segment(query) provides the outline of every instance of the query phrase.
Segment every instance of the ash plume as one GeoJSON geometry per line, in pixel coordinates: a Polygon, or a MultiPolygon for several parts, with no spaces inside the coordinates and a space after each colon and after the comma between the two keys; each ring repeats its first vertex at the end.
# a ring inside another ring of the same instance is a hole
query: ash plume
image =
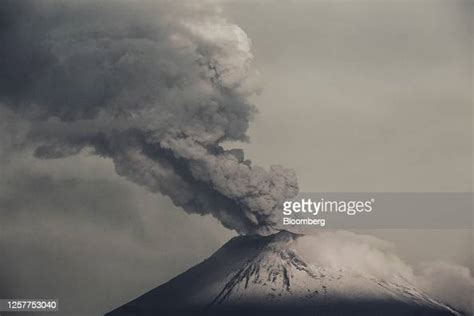
{"type": "Polygon", "coordinates": [[[0,40],[3,44],[0,50],[0,105],[18,119],[28,123],[28,132],[24,142],[34,147],[36,156],[43,159],[60,158],[76,154],[85,148],[92,148],[93,153],[111,158],[118,174],[153,191],[169,196],[175,204],[190,213],[211,214],[220,220],[224,226],[243,234],[270,232],[274,225],[273,214],[282,200],[295,196],[298,189],[294,171],[273,165],[268,171],[250,164],[240,149],[224,149],[223,143],[227,141],[246,141],[249,122],[257,110],[247,99],[254,91],[250,41],[239,27],[226,21],[212,5],[197,6],[190,2],[154,1],[6,1],[0,6],[0,40]]]}

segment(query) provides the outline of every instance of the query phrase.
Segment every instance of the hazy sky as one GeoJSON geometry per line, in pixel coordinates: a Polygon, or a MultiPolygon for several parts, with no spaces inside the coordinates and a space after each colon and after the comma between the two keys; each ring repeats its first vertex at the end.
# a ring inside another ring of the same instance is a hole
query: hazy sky
{"type": "MultiPolygon", "coordinates": [[[[249,129],[250,143],[228,145],[245,148],[247,158],[262,166],[280,164],[296,169],[301,192],[346,191],[392,191],[399,192],[472,191],[472,1],[375,1],[223,1],[223,15],[243,29],[253,42],[254,65],[260,74],[261,94],[252,98],[260,111],[249,129]]],[[[79,155],[59,160],[40,160],[32,157],[31,151],[9,152],[15,134],[7,115],[0,117],[0,131],[8,131],[10,136],[0,138],[0,297],[60,297],[64,312],[70,315],[99,315],[158,285],[205,258],[235,234],[209,216],[188,215],[172,205],[170,200],[127,181],[116,174],[112,161],[83,152],[79,155]]],[[[392,230],[371,232],[396,243],[399,255],[410,263],[443,258],[472,268],[472,231],[431,231],[392,230]]]]}
{"type": "Polygon", "coordinates": [[[467,1],[282,1],[269,2],[237,1],[226,7],[225,13],[245,30],[253,42],[256,64],[261,73],[263,91],[256,100],[260,113],[250,131],[252,143],[244,147],[250,157],[262,164],[280,163],[297,168],[301,191],[396,191],[472,191],[471,164],[472,160],[471,73],[472,58],[470,25],[472,18],[472,5],[467,1]]]}

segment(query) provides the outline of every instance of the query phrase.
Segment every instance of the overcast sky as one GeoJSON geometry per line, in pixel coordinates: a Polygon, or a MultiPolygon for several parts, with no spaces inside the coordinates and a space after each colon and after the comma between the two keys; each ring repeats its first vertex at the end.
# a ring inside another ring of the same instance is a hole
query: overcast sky
{"type": "Polygon", "coordinates": [[[385,192],[442,191],[468,191],[472,189],[471,172],[471,69],[472,59],[469,1],[289,1],[269,2],[237,1],[228,6],[225,12],[244,29],[252,40],[257,66],[261,73],[263,90],[256,100],[260,113],[250,131],[252,142],[245,148],[250,156],[262,164],[280,163],[293,166],[297,170],[301,191],[381,191],[385,192]]]}
{"type": "MultiPolygon", "coordinates": [[[[261,94],[252,99],[260,111],[249,128],[250,143],[228,145],[245,148],[246,156],[259,165],[281,164],[296,170],[301,192],[347,191],[356,192],[440,192],[472,191],[472,29],[472,3],[468,1],[375,1],[224,1],[222,14],[245,31],[253,42],[254,66],[260,73],[261,94]]],[[[35,159],[30,149],[17,152],[11,148],[16,129],[5,115],[0,116],[0,131],[9,131],[0,138],[0,297],[60,297],[62,310],[69,315],[99,315],[158,285],[204,259],[235,234],[210,216],[189,215],[175,207],[169,199],[153,193],[117,175],[111,160],[88,154],[87,150],[76,156],[54,160],[35,159]]],[[[472,270],[472,231],[431,231],[392,230],[370,232],[395,243],[402,258],[413,264],[426,260],[442,259],[469,266],[472,270]]]]}

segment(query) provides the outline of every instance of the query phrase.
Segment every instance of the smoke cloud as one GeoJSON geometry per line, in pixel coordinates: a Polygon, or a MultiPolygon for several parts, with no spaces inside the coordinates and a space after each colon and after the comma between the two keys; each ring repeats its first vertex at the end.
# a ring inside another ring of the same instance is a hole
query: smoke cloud
{"type": "Polygon", "coordinates": [[[267,233],[274,227],[273,214],[280,201],[295,196],[298,190],[294,171],[273,165],[268,171],[251,163],[240,149],[224,149],[225,141],[247,141],[246,130],[257,109],[247,100],[256,90],[254,82],[256,76],[251,67],[252,56],[250,40],[239,27],[226,21],[212,5],[197,6],[187,2],[157,1],[73,1],[42,0],[38,1],[3,1],[0,10],[0,41],[5,44],[0,49],[0,105],[14,117],[29,124],[22,145],[34,146],[36,157],[45,159],[60,158],[77,154],[85,148],[92,148],[93,153],[112,159],[118,174],[150,190],[170,197],[174,204],[190,213],[211,214],[222,222],[224,226],[240,233],[267,233]]]}
{"type": "Polygon", "coordinates": [[[427,262],[420,265],[417,279],[421,287],[434,298],[444,302],[464,312],[468,315],[474,315],[474,277],[469,268],[455,264],[439,261],[434,262],[427,262]]]}
{"type": "Polygon", "coordinates": [[[343,269],[386,280],[407,280],[427,293],[432,297],[468,315],[472,315],[474,311],[473,307],[474,279],[469,268],[446,262],[428,262],[412,267],[397,255],[395,247],[392,243],[369,235],[358,234],[347,231],[332,231],[330,232],[323,232],[316,235],[308,235],[298,238],[295,245],[297,251],[310,264],[338,269],[343,269]]]}

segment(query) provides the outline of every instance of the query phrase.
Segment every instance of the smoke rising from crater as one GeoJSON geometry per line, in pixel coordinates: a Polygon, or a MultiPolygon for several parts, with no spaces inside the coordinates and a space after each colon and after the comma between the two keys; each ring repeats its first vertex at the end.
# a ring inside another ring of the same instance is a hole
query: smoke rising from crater
{"type": "Polygon", "coordinates": [[[35,156],[46,159],[64,157],[78,153],[84,148],[92,148],[94,153],[112,159],[118,174],[153,191],[168,196],[188,213],[212,214],[227,227],[242,233],[264,233],[272,230],[274,223],[273,214],[280,201],[295,196],[298,189],[294,171],[273,165],[268,171],[250,164],[240,149],[227,150],[221,145],[226,141],[246,141],[248,125],[256,111],[247,98],[256,91],[250,41],[239,27],[226,21],[212,5],[199,6],[186,2],[116,1],[112,2],[43,0],[39,1],[4,1],[0,9],[0,41],[5,44],[0,49],[0,105],[12,113],[19,120],[28,122],[28,132],[23,143],[35,146],[35,156]]]}

